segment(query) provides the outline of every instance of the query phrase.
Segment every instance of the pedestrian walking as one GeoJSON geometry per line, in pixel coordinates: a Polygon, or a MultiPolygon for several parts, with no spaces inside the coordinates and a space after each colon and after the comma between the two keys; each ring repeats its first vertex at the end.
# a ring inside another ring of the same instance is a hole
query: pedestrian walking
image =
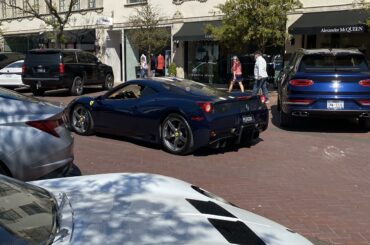
{"type": "Polygon", "coordinates": [[[238,82],[241,92],[244,92],[243,80],[242,75],[242,69],[240,61],[237,56],[233,56],[232,61],[232,66],[231,70],[232,74],[232,79],[230,82],[229,88],[229,92],[231,92],[233,88],[235,82],[238,82]]]}
{"type": "Polygon", "coordinates": [[[143,53],[140,58],[140,77],[142,78],[146,78],[147,76],[147,72],[148,68],[146,56],[143,53]]]}
{"type": "Polygon", "coordinates": [[[157,58],[157,70],[160,76],[163,76],[164,74],[164,70],[165,62],[164,58],[162,54],[159,54],[157,58]]]}
{"type": "Polygon", "coordinates": [[[155,77],[157,62],[157,60],[155,56],[153,55],[155,54],[151,54],[150,64],[151,74],[152,77],[155,77]]]}
{"type": "Polygon", "coordinates": [[[256,61],[255,63],[254,72],[255,83],[254,83],[252,95],[257,95],[260,89],[262,89],[263,94],[266,98],[266,102],[264,103],[269,103],[269,93],[267,87],[267,80],[268,76],[267,71],[267,64],[265,60],[262,56],[262,52],[258,51],[254,52],[254,57],[256,61]]]}

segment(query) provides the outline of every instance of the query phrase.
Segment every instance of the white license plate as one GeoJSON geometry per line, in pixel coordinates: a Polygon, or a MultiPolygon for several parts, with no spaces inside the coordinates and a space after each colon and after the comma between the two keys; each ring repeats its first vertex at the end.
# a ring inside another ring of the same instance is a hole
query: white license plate
{"type": "Polygon", "coordinates": [[[332,100],[328,100],[327,103],[327,109],[334,110],[339,110],[344,109],[344,101],[332,100]]]}
{"type": "Polygon", "coordinates": [[[44,73],[45,71],[45,69],[43,68],[38,68],[37,71],[39,73],[44,73]]]}
{"type": "Polygon", "coordinates": [[[243,115],[242,118],[242,122],[245,123],[249,123],[254,122],[254,120],[253,116],[251,116],[243,115]]]}

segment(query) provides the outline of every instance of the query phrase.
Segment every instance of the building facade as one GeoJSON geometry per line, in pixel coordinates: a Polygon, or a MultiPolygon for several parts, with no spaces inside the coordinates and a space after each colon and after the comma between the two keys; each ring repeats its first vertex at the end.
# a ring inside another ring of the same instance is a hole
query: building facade
{"type": "MultiPolygon", "coordinates": [[[[220,25],[221,14],[216,7],[227,0],[80,0],[74,9],[69,24],[65,27],[66,35],[64,47],[69,48],[78,48],[96,53],[101,60],[113,67],[115,81],[125,81],[136,78],[139,59],[142,51],[138,50],[130,40],[130,31],[129,18],[136,14],[136,8],[149,3],[157,10],[162,19],[159,27],[166,28],[171,34],[166,47],[154,55],[158,56],[160,52],[165,58],[166,66],[171,62],[175,62],[177,66],[177,75],[208,83],[226,83],[229,70],[230,56],[224,48],[210,36],[205,34],[205,26],[209,24],[214,25],[220,25]]],[[[288,15],[287,27],[290,36],[286,43],[286,53],[291,53],[300,48],[345,48],[352,47],[359,48],[369,55],[370,51],[370,35],[363,21],[370,15],[352,4],[354,0],[301,0],[304,6],[288,15]]],[[[51,27],[39,20],[31,17],[19,10],[0,5],[1,27],[2,31],[1,50],[24,52],[33,48],[46,47],[53,47],[54,43],[51,27]]],[[[68,7],[69,0],[51,0],[61,13],[68,7]]],[[[38,5],[42,14],[48,15],[44,0],[27,0],[38,5]]],[[[11,0],[19,6],[23,6],[25,0],[11,0]]]]}
{"type": "Polygon", "coordinates": [[[366,11],[363,7],[357,4],[355,0],[328,0],[324,1],[318,0],[301,0],[303,7],[289,14],[287,24],[287,29],[290,36],[286,43],[286,52],[288,55],[300,48],[357,48],[364,52],[370,60],[370,34],[369,29],[366,24],[366,20],[370,17],[370,11],[366,11]]]}

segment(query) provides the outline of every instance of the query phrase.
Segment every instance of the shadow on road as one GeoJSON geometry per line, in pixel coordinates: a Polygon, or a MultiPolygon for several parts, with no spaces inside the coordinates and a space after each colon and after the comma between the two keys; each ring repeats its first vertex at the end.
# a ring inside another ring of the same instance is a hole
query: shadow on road
{"type": "MultiPolygon", "coordinates": [[[[222,148],[217,148],[217,149],[209,147],[203,147],[189,154],[189,155],[193,155],[197,157],[202,157],[211,155],[224,154],[230,152],[238,152],[240,149],[245,148],[249,148],[263,141],[261,138],[258,138],[251,141],[251,142],[247,144],[233,145],[228,145],[222,148]]],[[[165,153],[165,149],[159,144],[144,141],[137,139],[130,138],[122,136],[110,135],[109,134],[97,133],[95,136],[114,140],[123,141],[137,145],[143,147],[148,148],[159,151],[164,151],[165,153]]]]}
{"type": "Polygon", "coordinates": [[[286,127],[281,127],[280,124],[279,112],[277,109],[277,105],[271,105],[271,112],[272,116],[271,121],[272,124],[277,127],[283,129],[287,131],[308,132],[331,133],[366,133],[369,131],[360,127],[357,120],[355,119],[328,118],[327,119],[319,118],[294,118],[292,126],[286,127]]]}
{"type": "MultiPolygon", "coordinates": [[[[40,97],[71,97],[70,93],[69,93],[68,89],[58,89],[54,90],[48,90],[44,92],[46,93],[42,96],[40,97]]],[[[83,94],[85,96],[87,96],[91,94],[95,94],[99,92],[100,92],[104,93],[105,91],[98,87],[84,87],[83,94]]],[[[27,95],[32,95],[31,91],[27,88],[20,88],[15,90],[17,91],[17,92],[26,94],[27,95]]]]}

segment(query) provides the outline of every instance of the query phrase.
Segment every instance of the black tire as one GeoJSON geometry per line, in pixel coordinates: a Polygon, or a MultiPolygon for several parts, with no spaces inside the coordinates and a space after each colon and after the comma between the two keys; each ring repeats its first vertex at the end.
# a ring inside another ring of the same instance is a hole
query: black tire
{"type": "Polygon", "coordinates": [[[113,88],[114,84],[114,78],[113,74],[109,73],[108,73],[105,78],[105,80],[102,86],[104,90],[109,90],[113,88]]]}
{"type": "Polygon", "coordinates": [[[1,162],[0,163],[0,175],[3,175],[11,177],[12,176],[10,172],[6,166],[1,162]]]}
{"type": "Polygon", "coordinates": [[[283,127],[288,127],[292,125],[293,117],[283,112],[282,108],[279,113],[280,121],[280,126],[283,127]]]}
{"type": "Polygon", "coordinates": [[[366,130],[370,130],[370,118],[365,118],[361,117],[363,118],[359,118],[359,123],[360,127],[366,130]]]}
{"type": "Polygon", "coordinates": [[[40,89],[39,87],[39,89],[34,86],[31,86],[31,92],[32,92],[34,96],[43,96],[45,92],[45,91],[44,89],[40,89]]]}
{"type": "Polygon", "coordinates": [[[83,79],[80,77],[78,76],[74,78],[72,86],[70,88],[70,94],[74,96],[78,96],[82,95],[83,91],[83,79]]]}
{"type": "Polygon", "coordinates": [[[91,135],[93,132],[94,123],[93,118],[90,111],[84,106],[80,104],[78,104],[73,107],[70,114],[70,119],[71,117],[70,124],[70,128],[76,133],[80,135],[91,135]]]}
{"type": "Polygon", "coordinates": [[[166,151],[173,154],[180,155],[185,155],[189,153],[193,150],[193,136],[192,131],[188,123],[185,118],[178,114],[174,113],[167,116],[163,122],[161,126],[161,138],[162,144],[166,151]]]}

